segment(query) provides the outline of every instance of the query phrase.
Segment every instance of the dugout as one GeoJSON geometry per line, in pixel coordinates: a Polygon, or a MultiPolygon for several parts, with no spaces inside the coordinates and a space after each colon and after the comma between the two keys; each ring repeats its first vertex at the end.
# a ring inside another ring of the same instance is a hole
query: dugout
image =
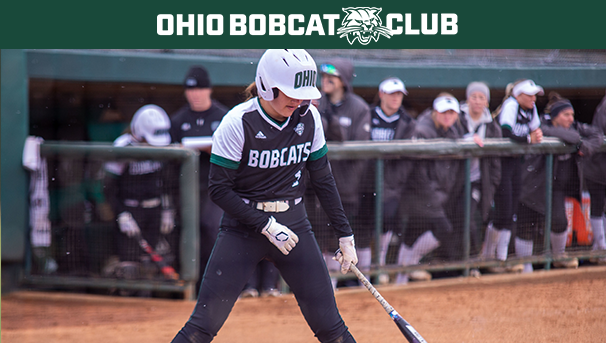
{"type": "MultiPolygon", "coordinates": [[[[130,119],[136,109],[146,103],[156,103],[171,113],[184,103],[181,83],[189,66],[202,63],[209,71],[214,87],[214,98],[230,107],[241,101],[240,93],[253,79],[257,61],[264,50],[3,50],[1,54],[1,84],[2,170],[1,179],[4,233],[2,243],[2,291],[18,287],[22,272],[28,227],[28,175],[21,165],[21,154],[26,135],[36,135],[51,141],[112,141],[130,119]],[[102,114],[116,114],[110,125],[103,122],[102,114]]],[[[573,102],[579,122],[589,122],[606,88],[606,50],[510,50],[309,50],[319,64],[334,56],[351,58],[355,65],[354,91],[371,103],[378,85],[384,77],[395,76],[403,79],[410,94],[405,99],[405,106],[417,113],[428,107],[437,93],[447,90],[462,100],[466,85],[472,81],[481,80],[487,82],[492,89],[491,110],[502,100],[504,85],[519,78],[531,78],[548,91],[556,91],[573,102]]],[[[538,99],[539,111],[546,104],[546,96],[538,99]]]]}

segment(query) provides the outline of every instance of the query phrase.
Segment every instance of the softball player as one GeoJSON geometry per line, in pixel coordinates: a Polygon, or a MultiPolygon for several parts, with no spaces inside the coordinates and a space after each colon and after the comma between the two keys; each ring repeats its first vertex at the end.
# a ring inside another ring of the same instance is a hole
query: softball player
{"type": "MultiPolygon", "coordinates": [[[[504,261],[507,259],[508,251],[514,224],[514,215],[518,208],[522,169],[522,158],[515,156],[501,158],[501,182],[495,193],[494,199],[496,213],[494,223],[494,230],[488,230],[486,240],[490,249],[485,249],[484,258],[494,258],[504,261]]],[[[537,94],[544,95],[543,87],[537,85],[531,80],[520,80],[507,88],[504,103],[496,111],[501,128],[503,137],[509,138],[515,142],[531,144],[540,143],[542,138],[541,124],[535,103],[537,94]]],[[[524,267],[516,265],[506,271],[519,272],[524,267]]],[[[496,272],[503,272],[502,268],[490,268],[489,271],[496,272]]]]}
{"type": "MultiPolygon", "coordinates": [[[[458,160],[423,159],[416,162],[408,180],[404,201],[408,206],[409,218],[400,248],[398,259],[398,264],[405,266],[418,264],[423,257],[442,246],[450,260],[456,257],[456,246],[453,242],[453,221],[449,213],[454,203],[460,202],[463,186],[463,172],[462,163],[458,160]]],[[[418,116],[413,137],[419,139],[434,139],[438,138],[453,139],[458,139],[462,137],[462,130],[458,121],[460,110],[457,99],[442,92],[434,101],[432,111],[426,115],[418,116]]],[[[407,274],[397,274],[395,284],[402,284],[407,283],[408,279],[421,281],[431,279],[431,273],[421,270],[417,270],[407,274]]]]}
{"type": "Polygon", "coordinates": [[[255,82],[247,89],[259,95],[235,107],[228,112],[213,135],[209,189],[212,200],[225,211],[218,236],[203,278],[197,303],[189,320],[176,336],[172,342],[210,342],[227,318],[241,291],[259,262],[265,258],[273,262],[292,291],[310,328],[320,342],[355,342],[338,312],[328,272],[307,216],[302,197],[305,191],[304,173],[309,173],[309,179],[330,219],[339,243],[341,253],[336,254],[344,274],[357,260],[353,234],[344,212],[326,155],[327,149],[319,112],[308,102],[321,96],[316,87],[317,69],[313,58],[304,50],[267,50],[259,60],[255,82]]]}
{"type": "MultiPolygon", "coordinates": [[[[138,245],[137,238],[140,234],[155,248],[162,237],[170,234],[174,228],[174,209],[171,203],[171,191],[168,178],[168,166],[160,161],[144,160],[127,162],[109,162],[104,165],[107,172],[106,187],[108,191],[108,197],[117,216],[117,221],[121,234],[118,240],[118,252],[123,263],[121,271],[131,277],[138,274],[141,251],[138,245]]],[[[169,117],[163,109],[155,105],[145,105],[136,112],[131,122],[131,133],[126,133],[117,138],[114,142],[114,146],[166,146],[171,142],[169,133],[170,123],[169,117]]]]}
{"type": "MultiPolygon", "coordinates": [[[[466,89],[466,102],[460,105],[461,112],[460,119],[465,139],[472,140],[482,148],[485,138],[502,138],[502,131],[500,125],[493,118],[489,109],[490,89],[484,82],[470,82],[466,89]]],[[[494,229],[489,217],[495,192],[500,183],[501,177],[501,159],[497,157],[472,158],[470,169],[471,195],[471,218],[474,218],[479,210],[482,225],[487,233],[484,237],[492,237],[494,229]]],[[[482,246],[475,220],[470,220],[471,244],[471,255],[477,255],[482,246]]],[[[484,246],[486,250],[495,251],[488,246],[493,242],[487,240],[484,246]]],[[[461,201],[460,208],[464,205],[461,201]]]]}
{"type": "MultiPolygon", "coordinates": [[[[597,127],[574,121],[574,109],[569,100],[562,98],[556,93],[552,91],[546,112],[542,118],[542,125],[545,136],[557,137],[566,143],[578,147],[578,153],[559,155],[554,158],[553,167],[551,224],[550,232],[552,255],[556,258],[566,257],[565,249],[567,238],[567,220],[565,206],[565,197],[571,197],[581,199],[583,171],[581,167],[584,159],[591,156],[600,146],[603,141],[603,135],[597,127]]],[[[520,257],[528,257],[533,255],[533,241],[544,228],[546,211],[545,194],[546,185],[545,170],[546,163],[544,155],[527,155],[524,160],[521,177],[522,185],[515,242],[515,254],[520,257]]],[[[553,262],[553,266],[557,268],[578,268],[578,258],[573,258],[553,262]]],[[[532,263],[525,263],[523,272],[528,273],[533,271],[532,263]]]]}
{"type": "MultiPolygon", "coordinates": [[[[606,201],[606,178],[603,176],[606,175],[606,152],[599,152],[585,159],[583,171],[586,185],[590,194],[591,204],[590,220],[593,233],[593,245],[592,250],[606,250],[606,239],[605,235],[606,221],[605,205],[606,201]]],[[[592,125],[606,135],[606,95],[596,109],[592,121],[592,125]]],[[[593,258],[589,260],[602,265],[606,264],[606,256],[599,258],[593,258]]]]}
{"type": "MultiPolygon", "coordinates": [[[[408,113],[402,105],[403,97],[409,94],[400,78],[391,77],[381,81],[371,114],[371,141],[385,141],[407,139],[411,139],[415,129],[416,122],[408,113]]],[[[384,220],[384,232],[380,239],[381,243],[380,252],[380,265],[385,265],[387,252],[393,233],[402,236],[403,232],[401,225],[403,215],[400,210],[402,206],[402,195],[405,191],[405,185],[414,165],[410,160],[404,159],[384,160],[383,216],[384,220]]],[[[374,185],[375,173],[374,159],[368,166],[367,179],[374,185]]],[[[370,248],[367,254],[367,261],[363,261],[363,257],[358,248],[360,270],[363,265],[370,267],[370,248]]],[[[374,188],[368,191],[374,192],[374,188]]]]}

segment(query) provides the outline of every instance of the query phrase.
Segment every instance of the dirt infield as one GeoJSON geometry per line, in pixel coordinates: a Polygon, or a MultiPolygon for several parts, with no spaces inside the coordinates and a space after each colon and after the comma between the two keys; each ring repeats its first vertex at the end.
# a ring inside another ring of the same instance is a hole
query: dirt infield
{"type": "MultiPolygon", "coordinates": [[[[576,270],[559,270],[536,272],[531,275],[492,275],[475,278],[444,279],[401,286],[389,286],[377,287],[381,293],[424,337],[429,343],[482,342],[606,342],[606,267],[583,267],[576,270]]],[[[189,317],[195,302],[177,300],[128,298],[61,293],[18,292],[2,297],[1,339],[3,343],[52,343],[56,342],[117,343],[144,343],[169,342],[189,317]]],[[[244,299],[237,302],[231,315],[214,342],[224,343],[231,342],[263,343],[272,342],[309,343],[317,341],[307,326],[292,295],[285,295],[278,298],[244,299]]],[[[377,301],[364,289],[338,290],[336,297],[342,316],[358,342],[406,342],[377,301]]]]}

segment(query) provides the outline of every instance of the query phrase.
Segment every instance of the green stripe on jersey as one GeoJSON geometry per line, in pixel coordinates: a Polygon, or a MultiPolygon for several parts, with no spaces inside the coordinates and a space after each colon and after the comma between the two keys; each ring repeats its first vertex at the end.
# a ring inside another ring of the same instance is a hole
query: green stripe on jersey
{"type": "Polygon", "coordinates": [[[211,154],[210,161],[210,162],[215,164],[226,168],[235,170],[239,168],[239,163],[214,154],[211,154]]]}
{"type": "Polygon", "coordinates": [[[328,152],[328,148],[326,144],[322,147],[322,148],[310,154],[309,160],[312,161],[316,160],[324,156],[328,152]]]}
{"type": "Polygon", "coordinates": [[[512,130],[511,126],[507,124],[500,125],[502,126],[500,127],[505,128],[509,130],[509,131],[513,131],[512,130]]]}

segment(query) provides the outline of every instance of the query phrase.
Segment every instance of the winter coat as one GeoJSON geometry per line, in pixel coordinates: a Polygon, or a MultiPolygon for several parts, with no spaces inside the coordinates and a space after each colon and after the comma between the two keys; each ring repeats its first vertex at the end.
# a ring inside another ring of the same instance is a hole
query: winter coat
{"type": "MultiPolygon", "coordinates": [[[[384,176],[383,201],[400,201],[406,182],[414,165],[411,159],[401,158],[395,159],[384,159],[384,176]]],[[[416,122],[402,106],[397,113],[400,117],[397,121],[394,135],[392,140],[410,140],[413,136],[416,124],[416,122]]],[[[376,175],[375,171],[376,167],[376,160],[368,160],[367,170],[364,176],[366,188],[365,191],[372,192],[376,191],[375,184],[376,175]]],[[[372,109],[376,112],[378,106],[372,109]]]]}
{"type": "MultiPolygon", "coordinates": [[[[482,191],[480,204],[482,220],[486,222],[488,218],[495,192],[501,181],[501,159],[498,157],[482,157],[480,161],[481,187],[482,191]]],[[[491,120],[489,123],[481,124],[486,126],[484,138],[502,138],[502,132],[499,123],[495,120],[491,120]]],[[[468,113],[468,106],[464,103],[461,108],[460,120],[464,135],[473,135],[473,133],[469,132],[467,120],[465,113],[468,113]]],[[[488,108],[486,107],[484,117],[492,119],[492,117],[488,108]]]]}
{"type": "MultiPolygon", "coordinates": [[[[414,167],[408,179],[404,196],[404,200],[410,214],[416,216],[436,218],[446,216],[446,207],[449,202],[456,201],[456,197],[461,194],[464,184],[464,165],[461,159],[440,159],[430,158],[415,161],[414,167]]],[[[462,138],[462,130],[460,123],[456,123],[447,130],[437,128],[430,113],[418,118],[412,139],[457,139],[462,138]]]]}
{"type": "MultiPolygon", "coordinates": [[[[592,155],[584,159],[584,177],[594,182],[604,185],[606,185],[606,152],[601,152],[592,155]]],[[[592,122],[592,126],[601,131],[606,136],[606,95],[596,109],[592,122]]]]}
{"type": "MultiPolygon", "coordinates": [[[[553,189],[560,190],[569,189],[574,186],[579,192],[578,198],[581,198],[583,174],[583,159],[588,157],[599,148],[603,141],[603,134],[596,128],[586,124],[574,122],[569,129],[553,126],[551,121],[543,116],[541,126],[544,136],[557,137],[567,144],[575,145],[580,153],[567,154],[554,156],[553,163],[553,189]],[[573,168],[566,168],[565,163],[574,163],[573,168]]],[[[546,155],[527,155],[523,164],[522,173],[522,182],[520,198],[520,202],[538,213],[545,214],[545,206],[546,184],[545,175],[546,155]]]]}
{"type": "MultiPolygon", "coordinates": [[[[333,105],[323,93],[318,108],[322,116],[327,141],[362,141],[370,139],[370,112],[368,104],[359,96],[350,92],[346,92],[341,103],[337,105],[333,105]]],[[[365,170],[366,162],[363,160],[334,160],[329,163],[331,163],[333,174],[343,202],[348,203],[358,203],[360,196],[360,186],[362,177],[365,170]]]]}

